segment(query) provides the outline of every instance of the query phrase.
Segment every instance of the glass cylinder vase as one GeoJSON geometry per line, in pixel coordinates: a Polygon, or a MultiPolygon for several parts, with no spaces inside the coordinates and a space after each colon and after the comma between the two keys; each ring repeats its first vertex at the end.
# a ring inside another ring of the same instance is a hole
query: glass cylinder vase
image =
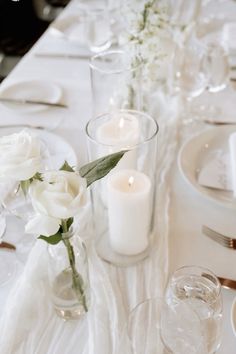
{"type": "Polygon", "coordinates": [[[90,299],[90,289],[88,265],[86,248],[84,243],[78,235],[72,231],[63,234],[63,240],[57,244],[48,246],[48,256],[49,260],[48,267],[49,281],[52,301],[57,314],[61,317],[67,320],[72,319],[78,319],[87,313],[90,299]]]}
{"type": "Polygon", "coordinates": [[[91,89],[92,91],[93,115],[94,117],[100,114],[118,109],[136,109],[138,110],[142,108],[142,90],[141,92],[142,68],[141,59],[137,56],[133,57],[121,50],[114,50],[101,53],[96,55],[91,58],[90,65],[91,89]]]}
{"type": "Polygon", "coordinates": [[[102,115],[88,122],[86,130],[88,139],[88,149],[90,161],[123,150],[127,151],[113,170],[104,178],[96,182],[91,188],[97,251],[102,259],[119,266],[127,266],[143,259],[148,255],[152,240],[155,190],[155,183],[157,140],[158,125],[152,117],[142,112],[131,110],[120,110],[115,112],[102,115]]]}

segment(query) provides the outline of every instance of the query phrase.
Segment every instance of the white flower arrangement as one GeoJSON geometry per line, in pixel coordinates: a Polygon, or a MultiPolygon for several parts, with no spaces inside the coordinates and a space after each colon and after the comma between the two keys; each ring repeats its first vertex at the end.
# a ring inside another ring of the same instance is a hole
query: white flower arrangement
{"type": "Polygon", "coordinates": [[[168,8],[165,3],[165,1],[157,0],[150,0],[145,2],[136,1],[128,2],[125,8],[125,12],[127,20],[127,34],[121,39],[121,43],[128,46],[128,49],[131,54],[131,61],[136,64],[138,59],[143,64],[142,79],[142,86],[149,90],[154,88],[161,79],[167,75],[166,70],[166,66],[173,52],[174,43],[172,39],[172,26],[168,14],[168,8]]]}

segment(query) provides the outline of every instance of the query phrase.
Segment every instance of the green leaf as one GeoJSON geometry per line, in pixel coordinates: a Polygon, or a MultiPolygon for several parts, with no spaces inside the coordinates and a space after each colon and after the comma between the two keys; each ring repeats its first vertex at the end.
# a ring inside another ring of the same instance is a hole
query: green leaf
{"type": "Polygon", "coordinates": [[[121,151],[101,158],[94,161],[85,165],[80,168],[79,172],[82,177],[86,178],[87,182],[87,186],[91,185],[95,181],[100,179],[107,175],[117,164],[119,161],[127,151],[121,151]]]}
{"type": "Polygon", "coordinates": [[[49,236],[45,236],[41,235],[37,238],[40,239],[41,239],[45,241],[50,244],[54,245],[58,243],[62,240],[62,236],[61,233],[57,232],[56,234],[49,236]]]}
{"type": "Polygon", "coordinates": [[[69,165],[67,161],[65,161],[63,165],[60,169],[61,170],[69,172],[75,172],[71,166],[69,165]]]}
{"type": "Polygon", "coordinates": [[[24,195],[26,196],[27,193],[31,182],[30,180],[24,180],[26,181],[21,181],[20,184],[20,186],[22,190],[24,195]]]}
{"type": "Polygon", "coordinates": [[[73,217],[72,217],[68,219],[67,220],[67,229],[68,231],[73,222],[73,217]]]}
{"type": "Polygon", "coordinates": [[[43,181],[42,174],[38,172],[32,177],[31,182],[35,179],[41,181],[43,181]]]}

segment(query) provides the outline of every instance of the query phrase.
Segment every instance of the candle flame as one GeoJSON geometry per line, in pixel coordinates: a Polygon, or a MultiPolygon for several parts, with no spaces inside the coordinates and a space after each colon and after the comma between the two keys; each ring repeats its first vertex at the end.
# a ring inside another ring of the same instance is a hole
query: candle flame
{"type": "Polygon", "coordinates": [[[124,126],[124,118],[121,118],[119,121],[119,127],[121,130],[124,126]]]}
{"type": "Polygon", "coordinates": [[[134,177],[132,176],[130,176],[128,180],[128,184],[130,188],[134,182],[134,177]]]}

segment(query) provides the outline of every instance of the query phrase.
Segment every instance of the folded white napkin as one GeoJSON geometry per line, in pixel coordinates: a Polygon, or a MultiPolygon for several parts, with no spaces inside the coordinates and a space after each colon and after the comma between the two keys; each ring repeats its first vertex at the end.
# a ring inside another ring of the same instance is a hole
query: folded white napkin
{"type": "MultiPolygon", "coordinates": [[[[232,191],[233,190],[231,172],[231,168],[230,157],[228,153],[223,153],[222,151],[218,151],[202,168],[199,173],[198,178],[198,183],[203,186],[216,189],[232,191]]],[[[235,157],[236,155],[236,147],[235,149],[235,157]]],[[[236,163],[236,157],[235,160],[236,163]]],[[[235,181],[236,183],[236,178],[235,181]]]]}
{"type": "Polygon", "coordinates": [[[233,187],[234,197],[236,197],[236,132],[235,132],[231,134],[229,138],[230,159],[231,169],[232,185],[233,187]]]}

